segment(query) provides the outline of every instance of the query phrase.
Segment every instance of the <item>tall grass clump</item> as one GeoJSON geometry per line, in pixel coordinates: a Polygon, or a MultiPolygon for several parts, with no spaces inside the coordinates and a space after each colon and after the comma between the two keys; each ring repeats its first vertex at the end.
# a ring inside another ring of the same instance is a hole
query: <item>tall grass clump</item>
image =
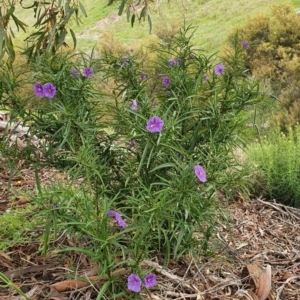
{"type": "Polygon", "coordinates": [[[256,192],[260,193],[270,200],[274,200],[287,205],[295,207],[300,207],[300,188],[299,184],[300,168],[300,130],[298,126],[292,128],[290,127],[287,133],[283,133],[278,126],[277,129],[271,132],[266,136],[262,137],[259,143],[252,144],[249,148],[249,153],[251,161],[254,163],[257,170],[256,179],[256,192]]]}
{"type": "Polygon", "coordinates": [[[261,103],[263,99],[257,82],[248,80],[242,57],[243,49],[239,44],[235,43],[235,51],[222,60],[214,55],[210,57],[190,43],[195,30],[190,26],[184,26],[171,44],[163,43],[154,49],[156,53],[154,61],[146,61],[133,50],[116,56],[109,52],[98,60],[92,61],[82,55],[59,55],[39,58],[30,64],[31,75],[28,79],[32,86],[31,96],[36,102],[36,107],[25,111],[23,118],[31,128],[31,135],[39,137],[40,145],[32,144],[30,137],[27,146],[28,159],[33,160],[36,166],[49,165],[68,171],[69,182],[55,184],[49,189],[40,187],[39,191],[33,198],[40,210],[38,216],[44,225],[43,254],[47,253],[51,239],[64,230],[74,240],[73,247],[62,247],[59,251],[75,251],[83,253],[100,266],[100,277],[105,283],[98,292],[98,300],[105,294],[106,298],[126,297],[132,292],[146,291],[156,284],[155,276],[144,261],[155,256],[166,264],[172,259],[177,259],[188,254],[194,256],[213,254],[214,245],[211,240],[223,215],[217,195],[220,190],[229,192],[233,186],[242,182],[243,172],[234,154],[235,148],[245,146],[249,140],[249,133],[247,108],[261,103]],[[111,94],[104,96],[96,87],[95,81],[111,82],[111,94]]]}

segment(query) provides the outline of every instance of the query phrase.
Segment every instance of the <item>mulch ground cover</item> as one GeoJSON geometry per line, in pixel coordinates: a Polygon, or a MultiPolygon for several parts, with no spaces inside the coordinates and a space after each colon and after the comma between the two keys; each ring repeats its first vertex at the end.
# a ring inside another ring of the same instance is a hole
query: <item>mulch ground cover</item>
{"type": "MultiPolygon", "coordinates": [[[[142,267],[153,268],[159,283],[147,293],[143,292],[139,295],[145,299],[187,299],[224,300],[229,299],[268,300],[293,300],[300,299],[300,210],[258,198],[246,201],[241,197],[228,202],[230,217],[229,224],[220,224],[215,239],[224,246],[211,257],[201,257],[197,260],[188,256],[177,261],[171,261],[165,268],[160,257],[153,257],[152,260],[142,262],[142,267]]],[[[102,286],[108,279],[104,276],[100,276],[101,270],[82,253],[58,253],[54,248],[64,245],[85,247],[82,241],[70,240],[67,235],[62,232],[55,241],[51,242],[50,251],[45,257],[41,255],[41,246],[38,239],[27,245],[14,245],[4,252],[0,252],[0,272],[6,276],[16,286],[26,294],[29,299],[51,299],[55,300],[80,299],[96,299],[98,293],[102,286]]],[[[0,218],[12,207],[25,207],[31,201],[23,196],[22,191],[32,191],[36,190],[34,170],[22,161],[17,162],[13,173],[8,169],[5,158],[0,158],[0,218]]],[[[45,185],[49,184],[52,180],[67,180],[59,171],[49,168],[40,169],[41,182],[45,185]]],[[[0,277],[0,300],[13,300],[26,299],[12,288],[5,286],[0,277]]],[[[121,268],[114,271],[111,275],[116,277],[119,281],[127,282],[127,276],[131,273],[130,269],[121,268]]],[[[133,293],[127,291],[129,297],[135,298],[133,293]]]]}

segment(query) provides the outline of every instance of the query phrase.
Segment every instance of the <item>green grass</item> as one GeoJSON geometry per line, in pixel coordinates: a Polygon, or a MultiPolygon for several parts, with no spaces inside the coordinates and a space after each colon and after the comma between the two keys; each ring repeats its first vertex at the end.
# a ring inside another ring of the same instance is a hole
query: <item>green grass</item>
{"type": "Polygon", "coordinates": [[[18,244],[29,244],[34,237],[30,235],[34,232],[33,230],[36,225],[36,222],[28,219],[27,215],[32,215],[32,211],[34,210],[34,206],[28,205],[24,208],[25,207],[11,209],[11,210],[6,212],[0,216],[0,237],[1,235],[0,244],[0,251],[4,251],[13,245],[18,244]]]}
{"type": "MultiPolygon", "coordinates": [[[[207,1],[191,0],[184,1],[178,0],[174,0],[169,3],[165,0],[156,12],[152,12],[153,30],[154,34],[157,28],[163,28],[167,23],[178,22],[182,24],[184,20],[189,23],[199,28],[194,37],[196,44],[208,51],[213,52],[218,51],[224,43],[229,32],[238,25],[242,25],[248,18],[261,12],[269,13],[271,9],[271,4],[278,4],[287,2],[282,0],[251,0],[238,0],[234,1],[222,0],[224,1],[216,0],[207,1]]],[[[129,48],[134,47],[137,42],[143,39],[147,39],[149,32],[148,24],[136,25],[132,28],[124,15],[119,21],[104,28],[108,30],[122,41],[127,44],[129,48]]],[[[83,24],[84,28],[91,28],[97,23],[98,19],[92,20],[95,15],[92,11],[93,1],[83,1],[90,19],[87,23],[83,24]]],[[[92,34],[100,31],[95,28],[90,30],[92,34]]],[[[97,43],[101,45],[101,37],[97,43]]],[[[294,6],[296,7],[296,1],[293,1],[294,6]]],[[[75,31],[80,32],[79,27],[75,31]]]]}
{"type": "Polygon", "coordinates": [[[261,143],[255,143],[248,147],[248,152],[251,162],[256,166],[257,174],[255,174],[257,184],[256,184],[255,189],[256,193],[261,194],[261,193],[267,198],[271,200],[275,200],[284,204],[300,208],[300,188],[299,184],[300,172],[300,128],[296,127],[295,129],[290,129],[287,134],[282,133],[279,128],[268,133],[268,135],[261,138],[261,143]]]}
{"type": "MultiPolygon", "coordinates": [[[[207,51],[211,53],[219,50],[225,42],[228,35],[236,26],[242,26],[246,20],[250,17],[260,13],[270,13],[272,4],[282,4],[288,2],[284,0],[220,0],[188,0],[184,1],[180,0],[173,0],[168,3],[164,0],[157,10],[152,12],[153,35],[157,29],[162,30],[168,24],[178,23],[182,25],[185,19],[188,24],[195,25],[198,29],[194,37],[195,44],[207,51]]],[[[128,22],[125,14],[114,23],[109,22],[104,25],[99,25],[99,21],[113,14],[117,16],[118,6],[115,4],[108,6],[106,0],[99,1],[95,0],[82,0],[88,16],[87,18],[82,15],[81,19],[82,23],[78,26],[74,23],[73,28],[78,38],[78,49],[84,51],[90,49],[94,46],[101,47],[101,36],[104,31],[109,32],[133,49],[140,42],[149,38],[149,30],[147,22],[140,25],[137,22],[132,29],[128,22]]],[[[33,21],[29,10],[24,11],[20,10],[19,17],[29,23],[33,21]]],[[[300,5],[298,0],[294,0],[289,2],[295,7],[295,11],[300,9],[300,5]]],[[[21,33],[19,43],[26,36],[21,33]]]]}

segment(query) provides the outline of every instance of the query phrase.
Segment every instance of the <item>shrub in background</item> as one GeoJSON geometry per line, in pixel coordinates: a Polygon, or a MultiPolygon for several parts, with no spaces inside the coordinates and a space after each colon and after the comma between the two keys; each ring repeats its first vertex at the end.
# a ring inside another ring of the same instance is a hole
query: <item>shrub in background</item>
{"type": "MultiPolygon", "coordinates": [[[[284,112],[277,113],[273,123],[275,124],[279,123],[283,129],[287,129],[291,125],[296,125],[299,120],[300,115],[299,100],[300,96],[298,86],[300,70],[300,19],[291,5],[285,4],[280,5],[274,5],[270,15],[259,15],[249,19],[243,27],[238,29],[240,41],[247,41],[251,46],[244,50],[244,54],[246,65],[254,76],[259,80],[269,82],[272,89],[272,95],[274,99],[279,99],[278,105],[284,112]]],[[[228,37],[232,44],[235,36],[235,32],[228,37]]]]}
{"type": "MultiPolygon", "coordinates": [[[[173,43],[180,32],[181,26],[182,25],[178,22],[173,21],[171,22],[164,21],[156,26],[155,25],[155,29],[154,33],[159,39],[162,44],[169,49],[173,48],[173,43]]],[[[166,15],[161,17],[166,18],[166,15]]]]}

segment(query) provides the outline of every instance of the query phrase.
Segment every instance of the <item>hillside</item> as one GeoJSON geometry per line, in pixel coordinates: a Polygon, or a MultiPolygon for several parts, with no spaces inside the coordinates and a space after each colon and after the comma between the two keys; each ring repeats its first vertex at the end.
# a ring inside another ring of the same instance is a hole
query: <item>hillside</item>
{"type": "MultiPolygon", "coordinates": [[[[196,26],[197,30],[194,38],[196,43],[204,49],[210,52],[214,52],[220,49],[230,31],[238,25],[243,25],[248,18],[259,13],[269,13],[273,4],[287,3],[283,0],[220,0],[185,0],[159,1],[157,0],[156,9],[151,12],[153,27],[152,35],[159,31],[170,30],[183,24],[184,20],[189,24],[196,26]]],[[[82,24],[78,26],[74,23],[72,27],[78,38],[78,49],[84,51],[90,49],[94,46],[101,47],[101,39],[104,32],[112,35],[131,48],[144,39],[149,38],[149,32],[148,23],[140,24],[136,23],[133,28],[128,24],[125,14],[120,17],[117,14],[118,8],[117,3],[107,7],[107,0],[98,1],[96,0],[81,0],[89,17],[81,17],[82,24]]],[[[32,19],[29,11],[20,11],[20,15],[21,19],[30,24],[32,19]]],[[[295,7],[295,12],[300,9],[299,0],[288,1],[295,7]]],[[[20,34],[22,40],[25,36],[24,34],[20,34]]]]}

